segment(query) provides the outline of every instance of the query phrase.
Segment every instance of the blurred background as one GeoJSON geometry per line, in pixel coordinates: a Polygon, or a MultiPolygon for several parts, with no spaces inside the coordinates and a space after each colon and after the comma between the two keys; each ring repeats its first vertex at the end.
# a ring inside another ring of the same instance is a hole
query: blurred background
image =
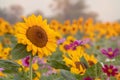
{"type": "Polygon", "coordinates": [[[15,22],[20,21],[22,16],[28,16],[32,14],[38,15],[42,15],[43,17],[48,19],[48,23],[51,20],[56,19],[61,22],[65,22],[64,21],[69,19],[70,20],[78,19],[79,17],[83,17],[85,21],[88,18],[93,18],[94,21],[103,22],[116,22],[114,21],[120,22],[120,4],[120,0],[0,0],[0,17],[1,17],[8,21],[12,24],[17,23],[15,22]]]}

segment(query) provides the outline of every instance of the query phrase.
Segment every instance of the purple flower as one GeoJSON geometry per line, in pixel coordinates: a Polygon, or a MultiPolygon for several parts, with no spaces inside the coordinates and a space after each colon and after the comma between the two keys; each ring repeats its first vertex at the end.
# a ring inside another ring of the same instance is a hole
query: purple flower
{"type": "Polygon", "coordinates": [[[47,64],[45,63],[43,57],[42,59],[38,58],[38,64],[42,65],[47,64]]]}
{"type": "Polygon", "coordinates": [[[108,77],[107,80],[110,80],[110,77],[108,77]]]}
{"type": "Polygon", "coordinates": [[[86,40],[76,40],[73,42],[69,44],[64,45],[64,48],[67,50],[71,50],[69,49],[76,50],[77,46],[83,45],[88,43],[90,40],[88,39],[84,39],[86,40]]]}
{"type": "Polygon", "coordinates": [[[88,37],[87,39],[81,40],[77,40],[72,43],[77,46],[86,44],[91,41],[90,40],[88,37]]]}
{"type": "Polygon", "coordinates": [[[30,56],[28,56],[24,58],[23,57],[22,62],[23,66],[28,67],[29,67],[29,64],[30,56]]]}
{"type": "Polygon", "coordinates": [[[79,42],[80,44],[79,40],[77,40],[73,42],[74,46],[79,46],[79,42]]]}
{"type": "Polygon", "coordinates": [[[65,38],[63,38],[57,41],[57,43],[58,45],[64,42],[65,40],[65,38]]]}
{"type": "Polygon", "coordinates": [[[111,65],[110,66],[106,65],[105,64],[102,68],[102,71],[107,74],[108,77],[112,76],[116,76],[114,75],[118,74],[118,70],[115,66],[111,65]]]}
{"type": "Polygon", "coordinates": [[[111,37],[112,42],[113,41],[117,39],[116,37],[111,37]]]}
{"type": "Polygon", "coordinates": [[[4,69],[5,68],[0,68],[0,71],[3,71],[4,69]]]}
{"type": "Polygon", "coordinates": [[[82,80],[94,80],[90,77],[87,77],[82,80]]]}
{"type": "Polygon", "coordinates": [[[78,47],[78,42],[76,41],[74,42],[69,45],[70,49],[75,50],[76,50],[77,45],[78,47]]]}
{"type": "Polygon", "coordinates": [[[88,38],[86,39],[81,41],[80,44],[82,45],[86,44],[90,42],[90,39],[88,38]]]}
{"type": "Polygon", "coordinates": [[[50,70],[42,74],[45,76],[50,76],[52,74],[56,74],[56,71],[54,70],[50,70]]]}
{"type": "Polygon", "coordinates": [[[76,47],[73,47],[72,50],[76,50],[76,47]]]}
{"type": "Polygon", "coordinates": [[[120,47],[120,41],[117,42],[118,47],[120,47]]]}
{"type": "Polygon", "coordinates": [[[109,58],[112,59],[117,56],[119,55],[119,49],[117,48],[114,50],[111,49],[113,48],[108,48],[108,50],[103,49],[101,50],[102,54],[103,54],[109,58]]]}
{"type": "Polygon", "coordinates": [[[72,47],[70,45],[64,45],[64,49],[68,50],[72,47]]]}

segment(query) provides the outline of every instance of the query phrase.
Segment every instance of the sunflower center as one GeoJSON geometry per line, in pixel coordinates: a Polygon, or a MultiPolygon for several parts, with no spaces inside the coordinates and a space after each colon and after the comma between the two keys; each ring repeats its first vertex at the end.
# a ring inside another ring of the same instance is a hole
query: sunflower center
{"type": "Polygon", "coordinates": [[[2,59],[2,56],[0,56],[0,59],[2,59]]]}
{"type": "Polygon", "coordinates": [[[42,47],[46,46],[47,42],[48,42],[48,38],[46,33],[45,30],[38,26],[34,26],[32,27],[31,27],[27,30],[26,35],[29,40],[36,46],[42,48],[42,47]]]}
{"type": "Polygon", "coordinates": [[[75,29],[76,28],[73,28],[73,32],[75,29]]]}
{"type": "Polygon", "coordinates": [[[61,38],[58,36],[55,37],[57,41],[58,40],[61,38]]]}
{"type": "Polygon", "coordinates": [[[64,27],[63,32],[66,32],[66,29],[64,27]]]}
{"type": "Polygon", "coordinates": [[[94,65],[94,62],[92,61],[88,61],[88,62],[90,66],[94,65]]]}
{"type": "Polygon", "coordinates": [[[83,63],[79,62],[75,62],[75,64],[76,68],[80,70],[80,66],[82,66],[83,69],[86,69],[88,67],[83,63]]]}

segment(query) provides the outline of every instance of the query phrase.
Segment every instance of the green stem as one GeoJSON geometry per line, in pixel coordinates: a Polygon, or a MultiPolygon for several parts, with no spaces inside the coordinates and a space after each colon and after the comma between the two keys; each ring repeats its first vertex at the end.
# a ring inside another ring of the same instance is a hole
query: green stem
{"type": "Polygon", "coordinates": [[[30,58],[30,80],[32,80],[32,63],[33,57],[31,53],[30,58]]]}

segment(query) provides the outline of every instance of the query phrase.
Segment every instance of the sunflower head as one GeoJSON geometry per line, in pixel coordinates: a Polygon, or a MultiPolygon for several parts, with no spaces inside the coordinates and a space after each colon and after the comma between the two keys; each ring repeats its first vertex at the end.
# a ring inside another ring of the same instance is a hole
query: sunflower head
{"type": "Polygon", "coordinates": [[[38,54],[38,56],[42,57],[43,56],[47,56],[51,54],[51,52],[55,51],[56,50],[56,46],[55,33],[49,26],[46,21],[47,20],[42,20],[42,16],[35,17],[37,16],[33,15],[31,16],[30,16],[27,18],[24,17],[24,22],[20,22],[16,24],[15,28],[16,36],[18,40],[18,43],[20,43],[27,46],[27,51],[32,51],[32,53],[33,55],[38,54]]]}
{"type": "Polygon", "coordinates": [[[45,31],[45,30],[40,27],[35,25],[36,26],[33,26],[29,28],[28,29],[26,33],[26,37],[35,45],[38,47],[42,48],[42,47],[46,46],[46,45],[48,41],[48,37],[45,31]]]}
{"type": "Polygon", "coordinates": [[[85,53],[84,56],[84,57],[88,63],[90,65],[88,66],[92,66],[96,64],[97,64],[98,61],[97,60],[93,54],[91,55],[89,55],[85,53]]]}
{"type": "Polygon", "coordinates": [[[78,26],[75,24],[73,24],[70,29],[70,33],[74,35],[76,34],[78,30],[78,26]]]}

